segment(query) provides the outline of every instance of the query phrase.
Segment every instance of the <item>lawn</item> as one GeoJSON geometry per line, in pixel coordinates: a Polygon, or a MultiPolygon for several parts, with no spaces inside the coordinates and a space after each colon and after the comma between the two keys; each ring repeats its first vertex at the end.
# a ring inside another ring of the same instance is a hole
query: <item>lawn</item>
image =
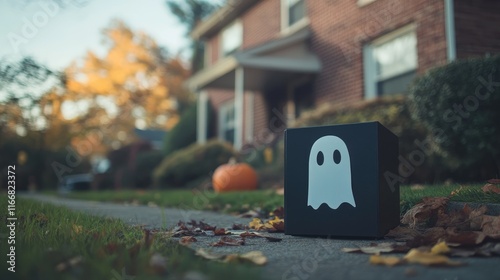
{"type": "MultiPolygon", "coordinates": [[[[70,194],[69,197],[79,199],[99,201],[108,201],[155,205],[167,207],[175,207],[188,209],[221,211],[227,213],[241,213],[251,209],[260,208],[266,213],[284,204],[284,197],[271,190],[264,190],[240,192],[216,193],[212,191],[186,190],[178,190],[162,190],[140,191],[132,190],[118,191],[95,191],[75,193],[70,194]]],[[[441,185],[427,185],[415,187],[405,186],[400,187],[401,213],[405,212],[422,199],[423,197],[430,196],[436,197],[441,196],[450,196],[451,201],[469,202],[500,203],[500,195],[484,193],[480,188],[484,185],[475,184],[471,185],[451,185],[447,186],[441,185]],[[452,192],[457,194],[451,195],[452,192]]]]}
{"type": "MultiPolygon", "coordinates": [[[[2,252],[0,260],[3,265],[0,274],[0,279],[160,279],[181,279],[185,273],[202,273],[210,279],[224,279],[229,275],[236,279],[254,279],[258,277],[257,268],[241,264],[223,264],[207,261],[195,256],[192,251],[165,237],[161,238],[157,234],[153,240],[146,241],[144,230],[129,226],[118,220],[100,218],[72,211],[65,208],[17,198],[16,211],[17,222],[15,243],[16,269],[15,274],[6,270],[7,238],[2,238],[2,252]],[[166,260],[166,266],[150,267],[150,261],[153,254],[161,254],[166,260]],[[134,274],[134,278],[125,276],[134,274]]],[[[1,194],[0,209],[7,209],[7,197],[1,194]]],[[[5,223],[2,223],[1,233],[7,233],[5,223]]],[[[7,217],[3,215],[1,219],[7,221],[7,217]]]]}

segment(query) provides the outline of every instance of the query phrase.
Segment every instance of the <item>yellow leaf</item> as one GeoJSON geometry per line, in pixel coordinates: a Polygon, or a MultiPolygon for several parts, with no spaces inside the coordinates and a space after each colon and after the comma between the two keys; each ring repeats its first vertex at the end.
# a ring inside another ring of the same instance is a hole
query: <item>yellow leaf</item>
{"type": "Polygon", "coordinates": [[[443,241],[438,243],[431,248],[431,253],[438,255],[439,254],[445,254],[449,252],[450,252],[450,250],[446,243],[446,242],[443,241]]]}
{"type": "Polygon", "coordinates": [[[265,227],[261,220],[258,218],[253,218],[253,220],[249,223],[249,227],[252,229],[256,229],[257,230],[261,229],[265,227]]]}
{"type": "Polygon", "coordinates": [[[458,266],[463,264],[460,262],[451,261],[448,257],[441,255],[437,255],[433,253],[429,252],[423,252],[416,249],[411,249],[403,258],[409,263],[415,263],[430,266],[458,266]]]}
{"type": "Polygon", "coordinates": [[[81,232],[83,228],[82,226],[73,224],[72,227],[72,229],[73,233],[77,234],[81,233],[81,232]]]}
{"type": "Polygon", "coordinates": [[[369,261],[372,264],[381,265],[394,266],[401,263],[403,261],[399,258],[394,256],[383,256],[385,257],[378,255],[371,255],[369,261]]]}

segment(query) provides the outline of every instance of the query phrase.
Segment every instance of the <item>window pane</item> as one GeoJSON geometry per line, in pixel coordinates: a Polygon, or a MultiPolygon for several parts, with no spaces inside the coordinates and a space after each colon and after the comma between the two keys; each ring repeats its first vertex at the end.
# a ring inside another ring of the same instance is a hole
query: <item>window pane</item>
{"type": "Polygon", "coordinates": [[[241,46],[242,42],[242,26],[240,22],[235,22],[222,32],[222,46],[223,54],[226,55],[231,53],[241,46]]]}
{"type": "Polygon", "coordinates": [[[417,68],[417,62],[416,33],[411,32],[374,48],[374,55],[376,66],[376,70],[378,81],[393,77],[417,68]]]}
{"type": "Polygon", "coordinates": [[[289,20],[288,25],[290,26],[297,22],[303,18],[305,17],[305,5],[304,0],[298,0],[300,1],[294,0],[289,0],[288,3],[289,20]]]}
{"type": "Polygon", "coordinates": [[[414,79],[416,75],[416,71],[411,71],[400,75],[381,81],[377,83],[377,91],[378,95],[393,95],[405,93],[410,82],[414,79]]]}

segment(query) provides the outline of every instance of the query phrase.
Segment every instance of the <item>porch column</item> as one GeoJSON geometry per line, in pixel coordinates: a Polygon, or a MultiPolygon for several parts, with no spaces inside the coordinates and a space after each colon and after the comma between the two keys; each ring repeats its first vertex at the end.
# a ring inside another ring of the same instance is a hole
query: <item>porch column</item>
{"type": "Polygon", "coordinates": [[[235,112],[234,147],[237,150],[241,150],[243,143],[243,122],[244,100],[244,70],[242,67],[238,67],[235,71],[235,97],[234,101],[235,103],[235,112]]]}
{"type": "Polygon", "coordinates": [[[197,110],[197,142],[198,144],[202,144],[206,143],[207,137],[207,101],[208,99],[206,91],[200,91],[199,93],[198,91],[197,110]]]}

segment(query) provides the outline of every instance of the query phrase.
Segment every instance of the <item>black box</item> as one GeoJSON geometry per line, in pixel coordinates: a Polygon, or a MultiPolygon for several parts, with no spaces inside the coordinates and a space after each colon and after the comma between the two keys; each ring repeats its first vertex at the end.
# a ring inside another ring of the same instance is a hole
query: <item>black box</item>
{"type": "Polygon", "coordinates": [[[352,124],[286,129],[285,137],[285,234],[298,235],[351,237],[382,237],[391,229],[399,225],[400,213],[399,183],[391,179],[391,175],[398,174],[398,137],[378,122],[352,124]]]}

